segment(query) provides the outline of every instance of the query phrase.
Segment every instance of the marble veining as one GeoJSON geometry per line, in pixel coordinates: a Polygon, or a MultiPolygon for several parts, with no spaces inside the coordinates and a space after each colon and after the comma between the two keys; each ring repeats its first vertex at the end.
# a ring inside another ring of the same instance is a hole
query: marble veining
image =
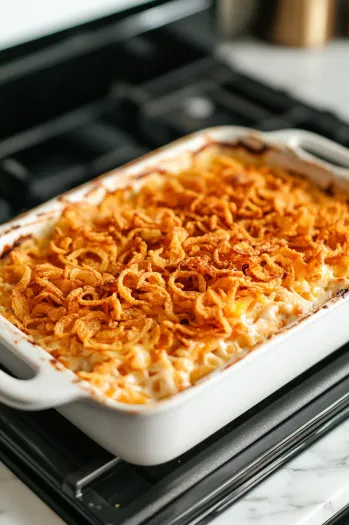
{"type": "Polygon", "coordinates": [[[4,466],[0,462],[0,525],[63,525],[64,522],[50,509],[28,488],[19,480],[4,466]]]}
{"type": "MultiPolygon", "coordinates": [[[[349,503],[349,419],[320,440],[266,480],[220,516],[212,521],[212,525],[321,525],[349,503]]],[[[0,525],[62,525],[62,521],[42,502],[10,472],[0,464],[0,525]]]]}
{"type": "Polygon", "coordinates": [[[349,421],[346,421],[297,457],[240,500],[229,510],[213,521],[211,525],[230,525],[234,524],[243,525],[287,525],[321,525],[349,503],[349,421]]]}

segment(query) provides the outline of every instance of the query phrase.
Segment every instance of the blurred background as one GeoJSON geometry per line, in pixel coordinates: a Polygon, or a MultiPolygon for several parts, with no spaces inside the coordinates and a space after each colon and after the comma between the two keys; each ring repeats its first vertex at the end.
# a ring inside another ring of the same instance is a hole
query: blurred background
{"type": "Polygon", "coordinates": [[[322,134],[345,145],[349,145],[349,72],[349,2],[344,0],[62,0],[58,2],[39,0],[12,0],[2,4],[0,22],[0,222],[5,220],[66,190],[181,136],[209,126],[228,124],[253,127],[265,130],[298,127],[322,134]]]}

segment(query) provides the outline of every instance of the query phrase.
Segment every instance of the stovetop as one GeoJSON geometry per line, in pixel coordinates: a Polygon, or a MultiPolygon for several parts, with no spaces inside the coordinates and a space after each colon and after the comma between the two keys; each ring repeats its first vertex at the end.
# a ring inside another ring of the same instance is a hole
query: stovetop
{"type": "MultiPolygon", "coordinates": [[[[205,0],[159,1],[156,6],[137,8],[0,53],[0,222],[5,220],[62,192],[184,135],[206,127],[230,124],[269,130],[296,127],[314,131],[349,147],[349,125],[331,113],[323,112],[228,67],[213,56],[211,5],[205,0]]],[[[6,464],[69,523],[136,525],[179,525],[207,523],[263,479],[349,415],[349,349],[348,345],[183,456],[167,464],[149,468],[137,467],[109,455],[56,412],[23,413],[4,407],[0,408],[0,459],[6,464]]]]}
{"type": "Polygon", "coordinates": [[[181,136],[206,127],[227,124],[248,126],[264,130],[298,127],[320,133],[345,145],[349,145],[349,125],[327,112],[322,112],[290,97],[287,93],[273,89],[233,70],[214,58],[209,0],[162,0],[157,6],[149,8],[133,8],[130,13],[120,14],[4,51],[0,53],[0,222],[58,194],[181,136]]]}
{"type": "Polygon", "coordinates": [[[207,524],[255,486],[318,439],[349,417],[349,344],[228,425],[182,456],[165,464],[151,467],[139,467],[112,456],[86,436],[57,412],[52,410],[35,413],[22,412],[4,407],[0,408],[0,459],[68,523],[99,525],[111,524],[118,525],[180,525],[207,524]]]}

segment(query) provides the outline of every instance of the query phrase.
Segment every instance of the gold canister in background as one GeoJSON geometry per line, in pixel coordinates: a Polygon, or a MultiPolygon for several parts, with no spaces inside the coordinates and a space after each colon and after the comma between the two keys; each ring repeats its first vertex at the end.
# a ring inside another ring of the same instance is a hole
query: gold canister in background
{"type": "Polygon", "coordinates": [[[332,38],[334,31],[337,0],[277,0],[274,4],[274,10],[270,21],[271,25],[268,31],[270,40],[278,44],[296,47],[318,47],[324,45],[332,38]]]}

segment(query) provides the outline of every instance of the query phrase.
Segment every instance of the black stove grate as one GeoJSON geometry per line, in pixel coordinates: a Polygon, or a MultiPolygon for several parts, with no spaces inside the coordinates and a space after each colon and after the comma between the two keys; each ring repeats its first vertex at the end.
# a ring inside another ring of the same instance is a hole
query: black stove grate
{"type": "MultiPolygon", "coordinates": [[[[209,54],[198,35],[200,27],[210,28],[208,0],[174,0],[158,2],[149,8],[141,8],[47,38],[0,54],[0,223],[18,213],[183,135],[209,126],[232,124],[267,130],[296,127],[315,131],[349,147],[349,125],[330,113],[317,110],[228,67],[209,54]]],[[[28,414],[2,407],[0,411],[0,458],[69,523],[132,525],[180,525],[206,523],[286,461],[349,415],[349,346],[344,348],[181,457],[169,463],[151,468],[136,467],[111,456],[54,411],[28,414]]]]}
{"type": "MultiPolygon", "coordinates": [[[[208,0],[173,0],[128,15],[107,18],[103,27],[101,22],[66,32],[60,41],[57,36],[44,39],[44,49],[30,44],[27,57],[23,45],[16,51],[0,53],[0,110],[2,117],[0,124],[0,221],[5,220],[56,195],[179,137],[206,127],[228,124],[246,126],[267,130],[295,127],[312,130],[349,147],[349,125],[331,113],[322,112],[290,97],[287,93],[269,87],[233,70],[210,55],[201,42],[194,38],[205,12],[209,17],[208,0]],[[178,26],[183,20],[187,21],[185,27],[179,31],[178,26]]],[[[205,32],[211,26],[206,21],[205,32]]]]}
{"type": "Polygon", "coordinates": [[[132,465],[112,456],[86,436],[54,410],[35,413],[28,413],[2,407],[0,411],[0,459],[7,465],[65,519],[69,516],[68,523],[78,523],[79,518],[90,524],[139,525],[173,525],[204,524],[222,512],[248,491],[282,465],[349,416],[349,346],[346,346],[286,386],[179,458],[159,466],[143,467],[132,465]]]}

